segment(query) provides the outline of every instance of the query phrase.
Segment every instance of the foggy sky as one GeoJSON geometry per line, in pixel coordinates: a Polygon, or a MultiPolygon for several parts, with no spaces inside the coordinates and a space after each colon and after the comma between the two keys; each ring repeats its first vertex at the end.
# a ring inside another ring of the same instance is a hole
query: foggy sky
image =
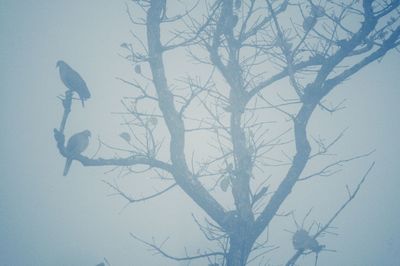
{"type": "MultiPolygon", "coordinates": [[[[154,256],[141,244],[131,238],[129,232],[149,240],[154,235],[160,242],[170,235],[167,248],[172,254],[183,255],[185,246],[191,251],[207,248],[207,244],[191,218],[191,214],[204,215],[178,188],[161,198],[123,208],[126,202],[117,197],[108,197],[112,191],[100,180],[113,180],[113,174],[103,175],[110,168],[85,168],[75,161],[67,178],[61,176],[65,161],[57,151],[52,130],[59,125],[62,113],[60,102],[57,98],[65,89],[60,81],[55,65],[57,60],[63,59],[82,73],[93,94],[83,111],[76,102],[67,129],[67,135],[87,128],[92,131],[92,145],[86,154],[92,154],[96,149],[95,141],[99,136],[106,141],[113,142],[121,131],[120,120],[110,112],[121,110],[120,98],[129,94],[130,88],[120,83],[115,77],[129,77],[132,73],[131,66],[117,54],[121,51],[120,44],[128,40],[130,27],[123,1],[70,1],[30,0],[24,1],[0,0],[0,86],[1,153],[0,168],[0,265],[97,265],[105,256],[112,265],[184,265],[159,256],[154,256]]],[[[339,235],[325,237],[322,242],[338,252],[325,252],[320,255],[320,266],[349,265],[353,266],[400,265],[400,214],[398,189],[400,185],[400,174],[398,157],[400,129],[398,115],[400,95],[399,80],[400,55],[390,52],[381,63],[375,63],[362,71],[354,78],[335,89],[332,98],[346,100],[347,109],[334,115],[316,113],[309,126],[316,134],[331,136],[349,126],[345,138],[335,150],[345,157],[377,149],[370,158],[349,165],[341,176],[332,180],[321,179],[298,185],[282,208],[290,209],[294,206],[301,216],[314,205],[316,218],[324,222],[346,198],[346,183],[353,188],[370,162],[376,161],[376,165],[357,197],[335,222],[339,235]]],[[[290,256],[293,252],[290,243],[290,233],[273,231],[275,225],[293,230],[293,223],[278,219],[273,222],[270,234],[287,245],[271,255],[273,263],[278,263],[281,256],[290,256]]],[[[312,257],[299,261],[299,265],[309,265],[312,257]]],[[[153,191],[150,184],[145,192],[153,191]]],[[[135,191],[142,191],[137,187],[130,187],[135,191]]]]}

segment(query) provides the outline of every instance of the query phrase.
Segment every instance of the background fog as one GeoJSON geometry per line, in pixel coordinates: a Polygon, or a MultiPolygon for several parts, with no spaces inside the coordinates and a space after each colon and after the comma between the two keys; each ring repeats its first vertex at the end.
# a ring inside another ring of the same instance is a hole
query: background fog
{"type": "MultiPolygon", "coordinates": [[[[123,208],[126,202],[119,197],[108,197],[112,190],[100,180],[113,180],[115,173],[103,174],[111,168],[85,168],[75,161],[67,177],[61,176],[65,161],[58,153],[53,136],[53,128],[58,127],[63,112],[58,97],[65,91],[55,67],[57,60],[63,59],[82,74],[91,89],[92,97],[83,110],[76,101],[66,131],[68,135],[87,128],[92,131],[92,143],[86,154],[94,154],[98,136],[110,143],[120,144],[121,119],[111,113],[123,110],[119,101],[132,90],[114,77],[129,77],[133,72],[131,65],[118,55],[121,51],[120,44],[129,40],[130,25],[123,1],[31,0],[22,1],[0,0],[0,100],[0,170],[0,265],[97,265],[105,256],[112,265],[183,265],[154,254],[129,236],[129,231],[149,241],[153,236],[161,241],[170,236],[165,248],[173,254],[184,255],[184,247],[193,252],[200,248],[207,248],[207,243],[192,219],[191,214],[204,215],[178,188],[160,198],[123,208]]],[[[331,97],[346,100],[346,109],[333,115],[316,114],[309,125],[316,135],[332,137],[348,126],[344,140],[334,150],[345,157],[377,149],[370,158],[347,165],[346,170],[336,179],[317,178],[312,182],[299,184],[283,207],[288,210],[296,208],[300,219],[310,207],[314,206],[313,218],[324,222],[346,198],[345,184],[354,187],[370,162],[376,161],[376,165],[357,197],[335,222],[339,236],[327,236],[322,242],[338,252],[325,252],[320,255],[320,266],[350,265],[359,266],[400,265],[400,211],[399,202],[400,172],[398,155],[400,148],[399,103],[400,99],[399,76],[400,63],[399,54],[389,53],[382,62],[369,66],[353,79],[338,87],[331,97]]],[[[273,265],[277,265],[282,257],[293,254],[289,233],[280,230],[274,231],[274,225],[293,230],[294,223],[277,218],[269,232],[279,242],[287,244],[271,255],[273,265]]],[[[310,265],[311,257],[299,261],[299,265],[310,265]]],[[[151,186],[144,185],[143,194],[153,191],[151,186]]],[[[134,187],[134,191],[141,191],[141,187],[134,187]]],[[[181,71],[177,65],[172,71],[181,71]]]]}

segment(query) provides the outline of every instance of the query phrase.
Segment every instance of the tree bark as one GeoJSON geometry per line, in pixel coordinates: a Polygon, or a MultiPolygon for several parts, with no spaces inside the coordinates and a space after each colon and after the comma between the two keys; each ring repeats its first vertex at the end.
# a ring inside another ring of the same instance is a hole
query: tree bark
{"type": "Polygon", "coordinates": [[[232,236],[230,239],[230,245],[228,253],[226,258],[227,260],[227,265],[230,266],[242,266],[246,265],[246,263],[250,254],[253,243],[252,244],[249,238],[242,234],[237,234],[239,235],[232,236]]]}

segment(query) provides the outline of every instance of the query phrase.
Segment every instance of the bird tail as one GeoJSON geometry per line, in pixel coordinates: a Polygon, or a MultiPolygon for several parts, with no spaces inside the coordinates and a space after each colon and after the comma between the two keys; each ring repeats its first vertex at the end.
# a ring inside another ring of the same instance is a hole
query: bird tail
{"type": "Polygon", "coordinates": [[[71,158],[67,158],[64,169],[63,176],[66,176],[67,175],[69,170],[72,163],[72,159],[71,158]]]}

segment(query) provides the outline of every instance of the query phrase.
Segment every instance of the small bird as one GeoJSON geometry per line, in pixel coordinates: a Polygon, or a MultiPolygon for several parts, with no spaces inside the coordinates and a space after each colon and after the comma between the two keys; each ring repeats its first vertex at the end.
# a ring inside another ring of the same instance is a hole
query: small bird
{"type": "Polygon", "coordinates": [[[130,134],[126,132],[122,132],[122,133],[118,135],[127,142],[129,143],[131,139],[130,134]]]}
{"type": "Polygon", "coordinates": [[[136,73],[140,75],[142,73],[140,64],[137,64],[134,69],[136,73]]]}
{"type": "Polygon", "coordinates": [[[232,29],[237,25],[238,21],[238,17],[237,15],[234,15],[226,17],[224,21],[223,28],[225,34],[229,34],[232,29]]]}
{"type": "Polygon", "coordinates": [[[90,98],[91,95],[87,86],[85,82],[81,76],[65,62],[61,60],[59,60],[56,65],[59,69],[60,78],[64,84],[69,90],[74,91],[78,94],[80,99],[82,101],[82,105],[84,108],[84,101],[90,98]]]}
{"type": "Polygon", "coordinates": [[[309,31],[316,25],[317,21],[317,17],[313,16],[309,16],[305,18],[303,22],[303,27],[304,31],[308,32],[309,31]]]}
{"type": "Polygon", "coordinates": [[[70,137],[67,144],[66,149],[67,155],[68,155],[65,166],[63,174],[65,176],[67,175],[70,167],[75,156],[79,155],[88,147],[89,141],[89,137],[91,136],[91,132],[89,130],[85,130],[83,131],[75,134],[70,137]]]}

